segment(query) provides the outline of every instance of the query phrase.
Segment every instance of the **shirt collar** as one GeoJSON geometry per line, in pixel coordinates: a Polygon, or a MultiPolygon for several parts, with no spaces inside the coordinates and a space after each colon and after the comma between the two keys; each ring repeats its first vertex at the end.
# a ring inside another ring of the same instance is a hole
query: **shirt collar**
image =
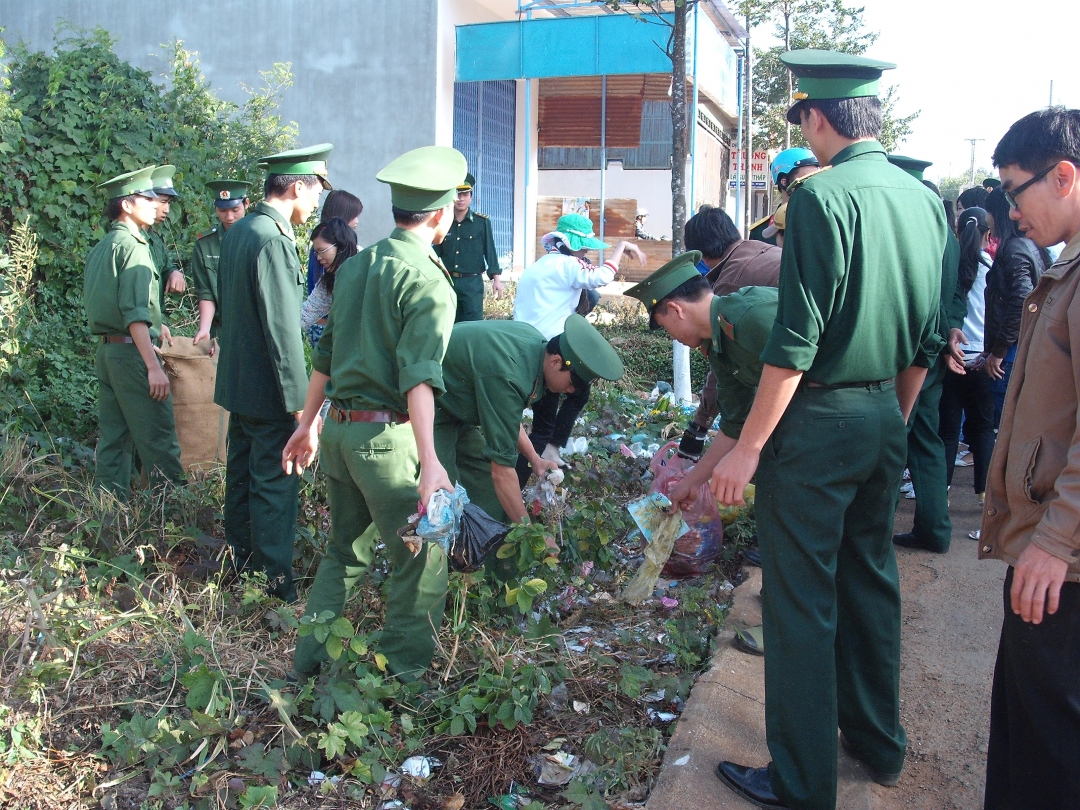
{"type": "Polygon", "coordinates": [[[114,220],[112,227],[113,230],[120,229],[126,231],[136,238],[141,244],[148,244],[147,236],[136,226],[128,222],[114,220]]]}
{"type": "Polygon", "coordinates": [[[292,224],[276,209],[268,204],[264,201],[260,201],[253,210],[257,213],[269,216],[278,224],[283,233],[295,240],[292,224]]]}
{"type": "Polygon", "coordinates": [[[1071,267],[1077,263],[1077,259],[1080,258],[1080,233],[1077,233],[1067,244],[1058,258],[1051,267],[1046,270],[1043,275],[1055,279],[1060,279],[1071,267]]]}
{"type": "Polygon", "coordinates": [[[855,158],[869,157],[886,161],[887,157],[884,147],[876,140],[871,139],[857,142],[849,145],[836,154],[828,164],[834,166],[855,158]]]}

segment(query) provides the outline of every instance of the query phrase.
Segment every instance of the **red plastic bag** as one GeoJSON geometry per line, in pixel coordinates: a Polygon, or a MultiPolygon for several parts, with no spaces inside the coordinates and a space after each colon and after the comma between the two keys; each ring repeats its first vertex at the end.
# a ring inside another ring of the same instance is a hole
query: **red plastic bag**
{"type": "MultiPolygon", "coordinates": [[[[701,576],[721,552],[724,527],[720,517],[718,506],[707,484],[703,484],[692,506],[683,511],[683,517],[691,531],[676,539],[673,551],[661,574],[670,578],[701,576]]],[[[657,451],[649,465],[655,477],[649,491],[668,495],[670,488],[683,479],[693,466],[692,462],[677,455],[678,442],[669,442],[657,451]]]]}

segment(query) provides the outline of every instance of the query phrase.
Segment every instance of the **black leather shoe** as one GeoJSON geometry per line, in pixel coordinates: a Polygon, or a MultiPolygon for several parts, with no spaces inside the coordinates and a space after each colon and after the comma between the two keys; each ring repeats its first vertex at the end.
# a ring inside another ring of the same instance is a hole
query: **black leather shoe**
{"type": "Polygon", "coordinates": [[[914,531],[905,531],[903,535],[892,535],[892,545],[901,545],[906,549],[917,549],[920,551],[928,551],[934,554],[944,554],[948,549],[940,549],[933,545],[916,537],[914,531]]]}
{"type": "Polygon", "coordinates": [[[867,769],[872,780],[880,785],[889,787],[896,786],[900,777],[900,772],[892,773],[888,773],[875,770],[870,764],[865,761],[853,747],[841,732],[840,738],[840,742],[843,749],[848,755],[862,763],[867,769]]]}
{"type": "Polygon", "coordinates": [[[728,761],[723,761],[716,768],[716,775],[739,795],[756,806],[773,810],[788,810],[773,792],[767,767],[757,768],[739,765],[728,761]]]}
{"type": "Polygon", "coordinates": [[[921,540],[912,532],[896,534],[893,537],[894,545],[909,548],[927,551],[935,551],[928,544],[921,540]]]}
{"type": "Polygon", "coordinates": [[[761,561],[760,550],[757,548],[747,548],[742,551],[743,558],[748,564],[761,567],[761,561]]]}

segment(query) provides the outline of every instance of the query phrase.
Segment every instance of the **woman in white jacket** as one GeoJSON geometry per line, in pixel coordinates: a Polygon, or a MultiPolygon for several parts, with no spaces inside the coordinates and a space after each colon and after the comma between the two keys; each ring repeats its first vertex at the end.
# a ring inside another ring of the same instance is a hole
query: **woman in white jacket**
{"type": "MultiPolygon", "coordinates": [[[[547,253],[524,271],[518,282],[512,318],[530,323],[549,340],[562,333],[565,319],[577,311],[584,314],[592,309],[600,298],[595,290],[613,281],[623,255],[629,251],[644,266],[647,258],[637,245],[624,241],[619,242],[604,263],[599,268],[585,259],[587,251],[611,248],[595,237],[590,219],[580,214],[566,214],[558,220],[557,229],[541,238],[547,253]]],[[[575,381],[574,389],[560,405],[560,395],[551,391],[533,405],[534,418],[530,439],[542,458],[563,465],[559,450],[568,440],[575,421],[588,400],[590,387],[587,383],[575,381]]],[[[518,473],[523,487],[530,473],[529,464],[519,456],[518,473]]]]}

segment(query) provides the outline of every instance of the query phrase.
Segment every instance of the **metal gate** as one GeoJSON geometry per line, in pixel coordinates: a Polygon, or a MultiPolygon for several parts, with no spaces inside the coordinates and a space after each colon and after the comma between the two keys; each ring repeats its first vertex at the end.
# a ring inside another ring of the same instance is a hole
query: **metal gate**
{"type": "Polygon", "coordinates": [[[508,268],[512,263],[515,163],[516,84],[513,80],[476,82],[456,82],[454,93],[454,147],[463,153],[476,180],[473,198],[473,209],[490,217],[501,265],[508,268]]]}

